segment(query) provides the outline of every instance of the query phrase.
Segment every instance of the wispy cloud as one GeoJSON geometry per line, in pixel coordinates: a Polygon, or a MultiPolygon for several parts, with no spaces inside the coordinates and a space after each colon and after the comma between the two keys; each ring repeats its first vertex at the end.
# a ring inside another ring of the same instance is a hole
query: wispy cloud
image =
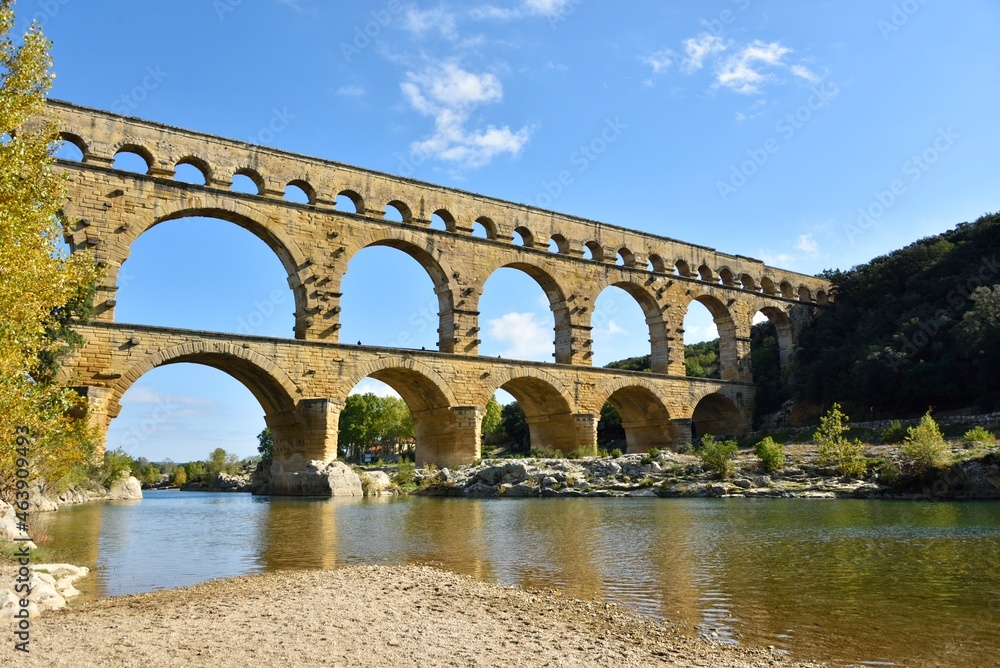
{"type": "Polygon", "coordinates": [[[806,253],[813,254],[818,253],[818,244],[811,234],[803,234],[798,237],[795,247],[798,250],[806,253]]]}
{"type": "Polygon", "coordinates": [[[412,8],[407,9],[403,23],[404,28],[417,36],[421,36],[435,32],[448,39],[454,39],[457,35],[457,18],[455,14],[443,7],[438,7],[433,9],[423,10],[412,8]]]}
{"type": "Polygon", "coordinates": [[[577,0],[525,0],[520,4],[514,7],[500,7],[490,4],[481,5],[470,10],[469,17],[475,20],[511,20],[534,16],[550,18],[560,16],[577,0]]]}
{"type": "Polygon", "coordinates": [[[593,338],[597,341],[607,341],[616,336],[629,334],[626,330],[620,326],[613,320],[609,319],[607,324],[594,327],[593,332],[593,338]]]}
{"type": "Polygon", "coordinates": [[[683,40],[685,56],[681,64],[681,71],[688,74],[692,73],[703,68],[705,59],[712,55],[720,53],[726,50],[729,46],[719,37],[704,32],[701,35],[683,40]]]}
{"type": "Polygon", "coordinates": [[[652,68],[654,74],[658,74],[667,71],[673,63],[675,54],[669,49],[664,49],[643,57],[640,59],[652,68]]]}
{"type": "Polygon", "coordinates": [[[766,43],[756,40],[728,57],[721,63],[716,72],[716,85],[747,95],[758,94],[762,85],[773,78],[773,74],[768,70],[784,66],[783,59],[792,50],[776,42],[766,43]]]}
{"type": "Polygon", "coordinates": [[[493,73],[474,73],[463,69],[454,62],[446,62],[440,65],[429,67],[420,72],[407,72],[406,79],[401,85],[401,89],[410,106],[419,113],[434,118],[435,129],[432,135],[426,139],[411,144],[411,150],[418,155],[429,156],[470,168],[483,166],[499,155],[517,156],[530,139],[530,128],[524,127],[515,131],[506,125],[499,127],[489,125],[483,129],[467,129],[472,112],[480,106],[501,101],[503,97],[503,86],[493,73]]]}
{"type": "Polygon", "coordinates": [[[360,97],[365,95],[366,91],[362,88],[356,85],[346,85],[341,87],[336,91],[337,95],[348,97],[360,97]]]}
{"type": "Polygon", "coordinates": [[[552,331],[537,321],[535,313],[523,313],[511,312],[488,322],[489,332],[492,338],[507,345],[506,349],[500,354],[504,357],[540,361],[551,361],[552,343],[552,331]]]}

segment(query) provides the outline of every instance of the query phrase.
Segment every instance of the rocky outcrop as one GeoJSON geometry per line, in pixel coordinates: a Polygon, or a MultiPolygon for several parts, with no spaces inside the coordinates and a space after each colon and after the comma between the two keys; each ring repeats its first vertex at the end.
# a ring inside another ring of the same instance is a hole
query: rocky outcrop
{"type": "Polygon", "coordinates": [[[367,471],[359,471],[358,474],[361,481],[364,496],[368,497],[385,496],[390,496],[398,494],[399,487],[393,483],[390,477],[385,471],[377,470],[371,470],[367,471]]]}
{"type": "Polygon", "coordinates": [[[361,480],[357,473],[348,465],[338,461],[329,462],[308,461],[303,471],[289,472],[274,463],[269,466],[258,466],[251,485],[253,494],[265,495],[270,494],[292,496],[364,496],[361,480]]]}
{"type": "Polygon", "coordinates": [[[87,487],[76,486],[57,493],[50,490],[44,484],[36,482],[30,487],[30,506],[32,512],[49,512],[54,511],[63,506],[78,505],[98,501],[143,499],[140,482],[134,476],[128,476],[114,481],[108,489],[99,486],[87,487]]]}
{"type": "Polygon", "coordinates": [[[18,522],[16,516],[16,511],[13,506],[0,500],[0,541],[11,542],[19,541],[21,545],[25,545],[30,549],[35,549],[36,545],[29,540],[23,540],[29,537],[25,532],[18,528],[18,522]]]}
{"type": "MultiPolygon", "coordinates": [[[[74,584],[89,573],[89,569],[66,564],[41,564],[31,567],[28,582],[30,589],[27,599],[29,615],[34,618],[44,611],[60,609],[66,606],[67,599],[78,595],[79,591],[75,588],[74,584]]],[[[16,612],[21,609],[20,599],[23,594],[16,593],[14,578],[19,576],[15,570],[14,575],[7,577],[0,587],[0,619],[11,619],[16,612]]]]}
{"type": "Polygon", "coordinates": [[[111,500],[126,500],[139,499],[143,498],[140,482],[135,477],[129,476],[113,482],[106,497],[111,500]]]}
{"type": "Polygon", "coordinates": [[[207,491],[214,492],[250,492],[252,488],[252,479],[251,475],[232,475],[225,473],[219,473],[208,485],[207,491]]]}

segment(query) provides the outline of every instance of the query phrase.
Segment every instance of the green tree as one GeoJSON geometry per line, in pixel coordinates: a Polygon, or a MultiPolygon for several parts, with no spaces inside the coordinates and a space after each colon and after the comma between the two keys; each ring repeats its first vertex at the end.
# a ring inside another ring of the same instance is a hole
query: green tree
{"type": "Polygon", "coordinates": [[[481,425],[481,433],[485,436],[494,434],[502,429],[502,409],[499,403],[494,396],[491,396],[487,403],[485,413],[481,425]]]}
{"type": "Polygon", "coordinates": [[[701,446],[698,450],[698,455],[705,469],[714,473],[720,478],[727,478],[731,476],[735,468],[734,460],[738,451],[738,447],[735,441],[716,441],[713,436],[707,435],[702,438],[701,446]]]}
{"type": "Polygon", "coordinates": [[[222,447],[212,450],[205,465],[205,474],[210,482],[221,473],[234,474],[238,471],[239,457],[234,453],[228,453],[222,447]]]}
{"type": "Polygon", "coordinates": [[[258,440],[258,451],[263,459],[271,459],[273,455],[273,437],[269,427],[265,427],[257,436],[258,440]]]}
{"type": "Polygon", "coordinates": [[[857,439],[848,439],[845,435],[849,429],[846,424],[849,418],[842,412],[839,404],[835,403],[827,414],[821,417],[820,425],[814,434],[814,439],[817,443],[819,460],[824,465],[832,465],[836,467],[844,478],[860,477],[866,469],[863,444],[857,439]]]}
{"type": "Polygon", "coordinates": [[[502,410],[502,426],[509,439],[515,444],[517,450],[525,452],[529,451],[530,447],[530,430],[526,420],[526,416],[518,402],[513,402],[504,406],[502,410]]]}
{"type": "Polygon", "coordinates": [[[605,402],[601,410],[600,417],[597,428],[598,443],[601,448],[610,449],[623,446],[625,444],[626,436],[619,413],[610,402],[605,402]]]}
{"type": "Polygon", "coordinates": [[[394,397],[380,397],[371,393],[348,396],[340,415],[339,426],[338,455],[345,460],[360,462],[365,452],[377,447],[387,454],[402,442],[411,440],[414,435],[414,425],[408,408],[401,399],[394,397]]]}
{"type": "Polygon", "coordinates": [[[83,421],[70,417],[84,407],[78,395],[54,382],[53,363],[74,341],[64,326],[76,306],[86,301],[99,275],[91,257],[83,252],[67,257],[55,245],[62,233],[57,215],[64,202],[63,179],[52,170],[52,152],[59,135],[54,124],[43,121],[45,96],[51,83],[49,43],[35,23],[17,46],[9,34],[14,24],[13,1],[0,2],[0,269],[0,449],[0,497],[11,498],[14,491],[18,428],[26,427],[33,441],[27,452],[34,476],[54,484],[91,458],[94,436],[83,421]]]}
{"type": "Polygon", "coordinates": [[[754,447],[754,451],[760,462],[762,469],[767,472],[772,472],[781,470],[785,464],[786,457],[783,445],[774,441],[771,437],[766,437],[757,443],[754,447]]]}
{"type": "Polygon", "coordinates": [[[187,483],[187,474],[185,466],[176,466],[172,473],[171,478],[172,485],[181,486],[187,483]]]}
{"type": "Polygon", "coordinates": [[[922,475],[934,469],[945,466],[949,459],[949,449],[941,431],[929,412],[923,416],[918,424],[909,428],[907,434],[900,448],[900,453],[908,468],[917,475],[922,475]]]}

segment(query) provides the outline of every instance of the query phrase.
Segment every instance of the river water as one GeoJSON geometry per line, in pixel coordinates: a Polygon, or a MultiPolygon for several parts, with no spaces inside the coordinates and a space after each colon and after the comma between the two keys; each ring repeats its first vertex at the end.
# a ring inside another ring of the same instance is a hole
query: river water
{"type": "Polygon", "coordinates": [[[854,500],[586,499],[475,500],[426,498],[309,500],[190,492],[147,492],[144,500],[84,505],[46,515],[43,527],[71,562],[96,566],[96,574],[81,585],[85,598],[143,592],[186,585],[214,578],[282,569],[333,568],[355,564],[427,563],[485,580],[531,588],[555,588],[577,598],[612,600],[646,615],[666,618],[723,641],[773,645],[796,656],[849,664],[925,666],[1000,666],[1000,503],[922,503],[854,500]]]}

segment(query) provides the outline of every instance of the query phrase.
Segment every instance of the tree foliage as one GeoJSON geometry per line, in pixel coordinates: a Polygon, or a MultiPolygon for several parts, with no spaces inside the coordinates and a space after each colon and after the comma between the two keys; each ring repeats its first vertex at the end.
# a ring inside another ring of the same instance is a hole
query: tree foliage
{"type": "Polygon", "coordinates": [[[10,36],[14,18],[11,2],[0,2],[0,496],[11,496],[16,458],[16,428],[27,427],[33,440],[29,453],[31,474],[54,484],[91,457],[92,437],[82,420],[73,420],[69,414],[82,410],[80,397],[54,383],[55,361],[74,340],[67,323],[87,302],[99,274],[91,258],[82,253],[67,257],[58,250],[57,241],[62,234],[58,214],[64,200],[63,180],[52,170],[52,152],[59,135],[55,125],[40,120],[45,110],[43,101],[51,83],[49,45],[37,24],[31,28],[18,46],[10,36]]]}
{"type": "Polygon", "coordinates": [[[372,393],[349,395],[339,418],[339,428],[338,453],[340,457],[349,461],[360,461],[364,452],[376,447],[394,445],[414,438],[414,426],[409,410],[404,401],[396,397],[380,397],[372,393]]]}
{"type": "Polygon", "coordinates": [[[213,449],[205,463],[205,474],[209,482],[222,473],[233,474],[238,472],[240,460],[238,455],[234,453],[229,453],[221,447],[213,449]]]}
{"type": "Polygon", "coordinates": [[[818,454],[819,460],[822,464],[835,466],[844,478],[853,478],[860,477],[866,470],[864,451],[864,445],[858,439],[848,439],[846,435],[849,429],[847,423],[849,419],[847,415],[843,413],[839,404],[835,403],[830,410],[821,418],[819,427],[814,434],[813,438],[818,445],[818,454]]]}
{"type": "Polygon", "coordinates": [[[485,413],[481,425],[481,432],[484,436],[497,434],[502,431],[502,409],[495,397],[491,396],[487,403],[485,413]]]}
{"type": "Polygon", "coordinates": [[[530,447],[530,430],[523,410],[518,402],[513,402],[502,407],[502,426],[509,439],[516,445],[515,449],[527,452],[530,447]]]}
{"type": "Polygon", "coordinates": [[[273,437],[270,428],[266,427],[257,435],[258,441],[258,451],[263,459],[271,459],[273,455],[273,437]]]}
{"type": "Polygon", "coordinates": [[[947,444],[939,427],[929,412],[923,416],[918,424],[908,428],[907,435],[900,448],[900,453],[908,470],[917,475],[922,475],[936,468],[941,468],[948,463],[950,452],[947,444]]]}

